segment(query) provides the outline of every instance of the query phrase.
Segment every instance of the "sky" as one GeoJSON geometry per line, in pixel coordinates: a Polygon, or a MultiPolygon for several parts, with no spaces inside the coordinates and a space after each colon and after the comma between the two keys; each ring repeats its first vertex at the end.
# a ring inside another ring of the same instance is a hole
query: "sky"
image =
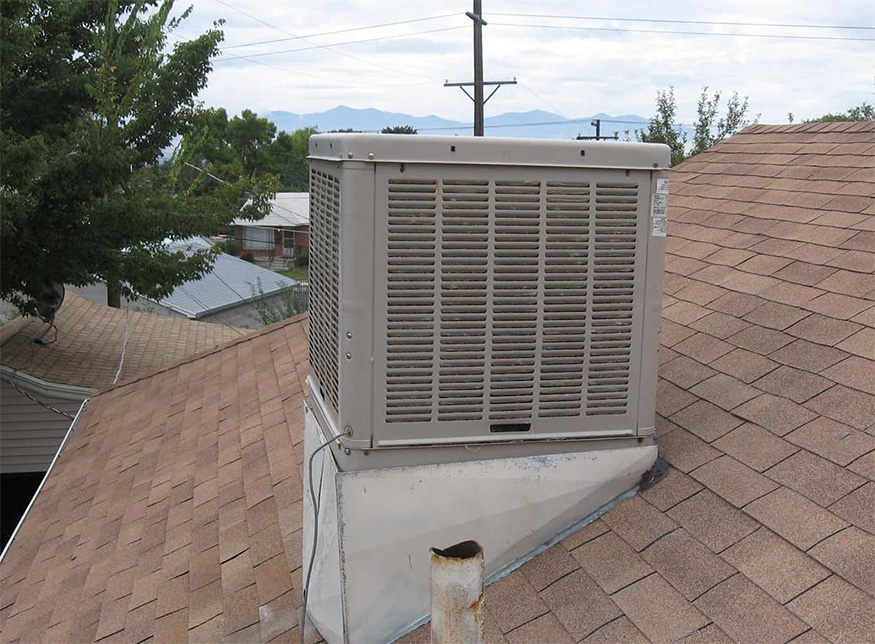
{"type": "MultiPolygon", "coordinates": [[[[486,107],[486,115],[544,109],[570,119],[596,113],[652,115],[657,90],[675,87],[679,123],[693,123],[701,87],[750,97],[750,115],[760,115],[760,122],[787,123],[789,111],[798,120],[847,109],[864,101],[875,103],[875,3],[870,0],[723,0],[714,3],[695,0],[630,0],[620,3],[548,0],[483,0],[485,80],[517,79],[520,84],[501,88],[486,107]],[[631,20],[691,21],[863,27],[867,29],[631,22],[631,20]],[[719,33],[818,37],[814,39],[764,37],[719,33]],[[652,32],[698,32],[681,34],[652,32]]],[[[246,107],[260,113],[277,110],[299,113],[319,112],[341,105],[471,121],[472,103],[458,88],[443,88],[443,80],[466,81],[473,79],[471,20],[463,14],[473,8],[470,0],[421,1],[333,0],[322,2],[243,0],[181,0],[180,8],[191,2],[194,10],[174,34],[184,40],[208,29],[216,19],[224,19],[225,43],[201,98],[207,106],[224,107],[235,114],[246,107]],[[332,32],[408,20],[416,22],[322,35],[332,32]]]]}

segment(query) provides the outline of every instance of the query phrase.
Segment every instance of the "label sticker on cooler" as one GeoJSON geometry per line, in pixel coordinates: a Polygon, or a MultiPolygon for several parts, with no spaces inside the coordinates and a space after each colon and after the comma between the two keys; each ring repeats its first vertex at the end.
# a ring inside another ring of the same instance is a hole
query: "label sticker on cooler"
{"type": "MultiPolygon", "coordinates": [[[[663,194],[658,193],[653,195],[651,210],[651,236],[665,237],[667,234],[667,218],[668,196],[667,192],[663,194]]],[[[667,180],[657,180],[657,182],[662,181],[666,181],[666,192],[667,190],[667,180]]]]}
{"type": "Polygon", "coordinates": [[[669,195],[669,179],[665,178],[656,179],[656,194],[663,195],[669,195]]]}

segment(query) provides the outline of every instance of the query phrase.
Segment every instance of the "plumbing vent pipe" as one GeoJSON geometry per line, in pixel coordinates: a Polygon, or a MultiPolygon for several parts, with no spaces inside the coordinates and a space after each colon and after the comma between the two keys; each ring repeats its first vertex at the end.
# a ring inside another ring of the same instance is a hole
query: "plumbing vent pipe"
{"type": "Polygon", "coordinates": [[[470,540],[456,544],[445,549],[431,548],[431,643],[436,644],[479,644],[483,642],[484,625],[483,610],[484,576],[484,556],[482,547],[475,541],[470,540]]]}

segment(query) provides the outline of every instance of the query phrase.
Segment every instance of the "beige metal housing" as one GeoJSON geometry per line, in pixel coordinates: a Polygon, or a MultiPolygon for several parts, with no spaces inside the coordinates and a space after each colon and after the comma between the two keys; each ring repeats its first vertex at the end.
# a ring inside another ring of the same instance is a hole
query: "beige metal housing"
{"type": "Polygon", "coordinates": [[[639,444],[654,432],[657,340],[661,304],[669,157],[666,146],[626,143],[353,134],[311,137],[311,292],[310,383],[314,406],[327,437],[346,432],[334,451],[342,469],[356,469],[576,451],[639,444]]]}

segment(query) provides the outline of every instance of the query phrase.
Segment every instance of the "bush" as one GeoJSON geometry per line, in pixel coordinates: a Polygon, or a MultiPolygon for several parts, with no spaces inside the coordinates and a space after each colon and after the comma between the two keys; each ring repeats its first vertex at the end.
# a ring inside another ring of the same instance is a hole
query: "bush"
{"type": "Polygon", "coordinates": [[[243,260],[251,263],[255,263],[255,259],[253,253],[248,250],[244,250],[238,257],[243,260]]]}
{"type": "Polygon", "coordinates": [[[297,256],[297,267],[307,267],[309,264],[309,256],[308,251],[301,251],[297,256]]]}

